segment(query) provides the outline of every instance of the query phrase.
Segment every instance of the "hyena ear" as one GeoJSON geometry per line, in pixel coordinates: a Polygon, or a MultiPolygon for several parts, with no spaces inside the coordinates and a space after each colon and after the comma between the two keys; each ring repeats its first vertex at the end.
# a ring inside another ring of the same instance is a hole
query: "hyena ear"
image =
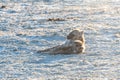
{"type": "Polygon", "coordinates": [[[81,31],[80,34],[83,35],[84,33],[84,31],[81,31]]]}

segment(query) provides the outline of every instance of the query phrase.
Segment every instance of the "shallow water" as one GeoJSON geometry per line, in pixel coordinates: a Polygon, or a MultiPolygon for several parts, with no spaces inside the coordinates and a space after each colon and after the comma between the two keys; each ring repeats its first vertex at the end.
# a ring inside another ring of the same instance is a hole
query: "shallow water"
{"type": "Polygon", "coordinates": [[[0,6],[5,4],[6,8],[0,8],[0,79],[3,80],[16,80],[14,79],[21,80],[80,80],[78,79],[87,80],[107,80],[111,79],[120,80],[120,58],[119,60],[120,54],[120,0],[103,0],[99,1],[95,0],[80,0],[76,1],[72,0],[46,0],[42,1],[36,0],[37,1],[32,0],[24,1],[21,0],[17,1],[16,0],[12,1],[6,1],[0,1],[0,6]],[[86,44],[86,49],[85,54],[80,54],[60,55],[62,54],[57,55],[53,55],[47,54],[37,53],[37,50],[40,50],[58,45],[63,43],[66,39],[66,35],[75,28],[80,28],[78,29],[84,30],[85,34],[86,44]],[[64,21],[46,21],[50,18],[61,18],[66,20],[64,21]]]}

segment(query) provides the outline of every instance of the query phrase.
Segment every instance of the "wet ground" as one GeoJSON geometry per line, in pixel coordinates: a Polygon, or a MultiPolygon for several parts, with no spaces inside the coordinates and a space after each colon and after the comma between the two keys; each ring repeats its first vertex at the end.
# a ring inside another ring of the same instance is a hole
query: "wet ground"
{"type": "Polygon", "coordinates": [[[119,60],[120,54],[120,1],[118,0],[115,1],[111,0],[106,0],[100,1],[94,0],[88,1],[90,0],[81,0],[75,1],[71,0],[57,1],[50,0],[38,1],[35,2],[31,0],[26,2],[20,1],[13,2],[1,1],[0,6],[1,6],[0,11],[0,79],[3,80],[111,80],[120,80],[120,58],[119,60]],[[57,55],[53,55],[47,54],[37,53],[37,51],[58,45],[64,43],[66,39],[66,35],[71,31],[77,28],[84,30],[85,34],[86,44],[86,49],[85,54],[80,54],[60,55],[62,54],[57,55]],[[49,20],[51,19],[58,19],[56,20],[49,20]]]}

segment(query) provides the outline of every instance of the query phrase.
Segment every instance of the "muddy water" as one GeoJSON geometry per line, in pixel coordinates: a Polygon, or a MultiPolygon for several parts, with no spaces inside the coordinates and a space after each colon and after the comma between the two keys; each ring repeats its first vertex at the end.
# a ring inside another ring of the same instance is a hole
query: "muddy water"
{"type": "Polygon", "coordinates": [[[35,2],[31,0],[32,1],[5,1],[1,1],[0,6],[5,5],[5,8],[0,8],[0,79],[3,80],[46,80],[77,80],[81,79],[86,80],[86,79],[91,80],[107,80],[111,79],[120,80],[120,58],[119,60],[120,54],[120,1],[118,0],[115,1],[111,0],[103,0],[99,1],[95,0],[81,0],[75,1],[71,0],[55,1],[52,0],[38,1],[35,2]],[[80,28],[78,29],[84,30],[85,34],[86,44],[86,49],[85,54],[57,55],[44,54],[40,53],[36,53],[36,51],[55,46],[61,44],[66,40],[66,36],[69,32],[76,28],[80,28]],[[52,19],[55,18],[59,18],[64,20],[58,21],[50,21],[47,19],[52,19]]]}

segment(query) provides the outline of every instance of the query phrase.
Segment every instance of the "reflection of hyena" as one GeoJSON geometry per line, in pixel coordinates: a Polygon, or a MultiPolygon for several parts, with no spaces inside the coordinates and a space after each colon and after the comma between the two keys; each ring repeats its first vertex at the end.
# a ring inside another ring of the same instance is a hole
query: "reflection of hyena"
{"type": "Polygon", "coordinates": [[[72,32],[68,34],[67,39],[67,40],[64,44],[60,45],[47,49],[39,51],[37,52],[46,53],[60,54],[70,54],[74,53],[72,54],[80,53],[84,52],[85,48],[85,41],[84,36],[84,32],[79,30],[73,30],[72,32]]]}

